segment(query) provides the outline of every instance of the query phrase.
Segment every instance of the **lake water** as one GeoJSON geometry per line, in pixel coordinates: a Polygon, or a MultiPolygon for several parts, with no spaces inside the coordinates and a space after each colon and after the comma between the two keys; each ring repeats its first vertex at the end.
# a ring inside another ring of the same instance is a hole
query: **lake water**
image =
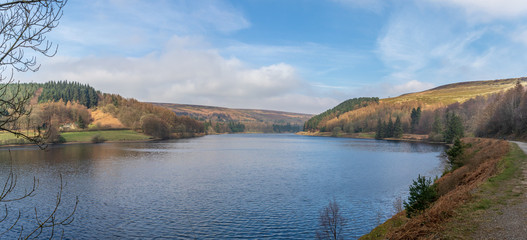
{"type": "MultiPolygon", "coordinates": [[[[419,174],[429,176],[440,175],[442,168],[440,152],[444,150],[443,146],[418,143],[302,136],[283,134],[241,134],[208,136],[191,139],[141,143],[116,143],[51,146],[44,152],[31,147],[11,148],[12,164],[7,149],[0,150],[0,172],[3,181],[11,166],[18,177],[17,191],[30,187],[34,176],[41,181],[35,197],[8,203],[10,214],[22,210],[22,218],[16,228],[3,237],[16,237],[21,225],[26,229],[30,228],[35,205],[42,214],[52,209],[62,174],[65,184],[61,214],[73,209],[75,196],[80,199],[74,222],[63,229],[65,238],[84,239],[248,239],[313,239],[317,228],[319,211],[333,198],[337,201],[349,222],[345,230],[346,238],[355,238],[366,233],[393,214],[395,197],[406,197],[409,185],[419,174]]],[[[8,220],[0,226],[5,228],[8,220]]]]}

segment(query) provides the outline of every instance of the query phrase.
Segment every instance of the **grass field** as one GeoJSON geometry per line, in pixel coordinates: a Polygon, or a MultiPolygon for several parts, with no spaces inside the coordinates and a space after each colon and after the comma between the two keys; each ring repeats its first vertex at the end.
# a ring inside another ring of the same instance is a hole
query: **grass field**
{"type": "MultiPolygon", "coordinates": [[[[151,139],[151,137],[141,133],[136,132],[132,130],[103,130],[99,131],[93,131],[71,132],[64,132],[60,134],[65,138],[66,142],[90,142],[94,136],[99,135],[107,141],[138,141],[151,139]]],[[[21,138],[17,138],[13,134],[5,132],[0,132],[0,145],[20,144],[29,143],[29,142],[21,138]]]]}
{"type": "Polygon", "coordinates": [[[94,136],[99,135],[107,141],[133,141],[146,140],[151,139],[151,137],[131,130],[104,130],[100,131],[94,131],[72,132],[65,132],[60,134],[66,139],[66,142],[90,142],[94,136]]]}

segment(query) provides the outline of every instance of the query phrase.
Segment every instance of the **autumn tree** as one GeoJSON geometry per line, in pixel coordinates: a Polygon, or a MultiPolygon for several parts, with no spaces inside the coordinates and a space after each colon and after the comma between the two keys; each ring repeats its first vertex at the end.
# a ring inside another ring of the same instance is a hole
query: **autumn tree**
{"type": "MultiPolygon", "coordinates": [[[[45,35],[57,26],[62,15],[62,9],[67,1],[57,0],[30,0],[24,1],[16,0],[0,1],[0,81],[4,83],[0,87],[0,130],[6,131],[35,143],[42,144],[44,140],[40,133],[35,136],[31,136],[19,131],[18,120],[21,118],[30,114],[31,110],[28,106],[28,102],[32,96],[32,92],[25,92],[20,88],[11,96],[6,96],[6,90],[12,83],[16,85],[15,76],[15,72],[37,71],[40,66],[36,60],[36,55],[40,54],[49,57],[54,56],[57,50],[56,46],[47,40],[45,35]]],[[[41,125],[34,131],[41,133],[41,125]]]]}
{"type": "Polygon", "coordinates": [[[141,118],[141,127],[144,133],[161,139],[168,139],[170,136],[170,130],[168,124],[164,121],[156,116],[151,114],[147,115],[146,115],[141,118]]]}

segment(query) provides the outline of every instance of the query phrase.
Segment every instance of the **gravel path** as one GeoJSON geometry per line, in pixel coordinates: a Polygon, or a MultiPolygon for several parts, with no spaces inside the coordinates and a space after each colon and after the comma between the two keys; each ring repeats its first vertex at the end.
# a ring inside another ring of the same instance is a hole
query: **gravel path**
{"type": "MultiPolygon", "coordinates": [[[[488,209],[486,212],[485,221],[482,222],[477,233],[472,237],[475,239],[527,239],[527,163],[524,162],[523,166],[521,167],[522,175],[521,179],[514,179],[512,184],[514,184],[513,193],[512,194],[516,194],[516,197],[511,197],[505,204],[501,205],[497,208],[488,209]]],[[[527,143],[519,142],[515,142],[527,155],[527,143]]],[[[512,193],[500,193],[503,194],[510,194],[512,193]]]]}

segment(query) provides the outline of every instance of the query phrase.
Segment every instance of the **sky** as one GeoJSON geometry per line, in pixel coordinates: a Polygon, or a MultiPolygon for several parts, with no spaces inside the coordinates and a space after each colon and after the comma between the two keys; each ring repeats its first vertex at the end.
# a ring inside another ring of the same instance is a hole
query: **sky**
{"type": "Polygon", "coordinates": [[[59,26],[46,36],[59,47],[56,55],[51,58],[36,55],[41,67],[38,72],[16,74],[17,79],[23,82],[44,82],[52,80],[67,80],[89,84],[98,90],[144,101],[220,106],[225,107],[276,110],[316,114],[324,111],[347,99],[358,97],[392,97],[455,82],[509,78],[527,76],[527,1],[520,0],[256,0],[69,0],[59,26]]]}

